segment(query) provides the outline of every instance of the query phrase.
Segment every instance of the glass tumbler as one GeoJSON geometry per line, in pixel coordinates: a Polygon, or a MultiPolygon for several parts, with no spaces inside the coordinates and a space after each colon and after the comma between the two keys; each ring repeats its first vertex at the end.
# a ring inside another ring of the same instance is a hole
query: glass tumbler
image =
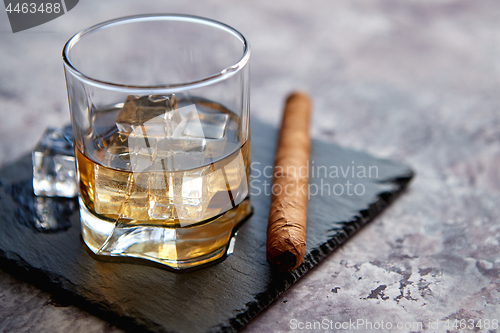
{"type": "Polygon", "coordinates": [[[250,47],[243,35],[225,24],[201,17],[162,14],[134,16],[116,19],[102,23],[77,33],[64,45],[63,56],[77,165],[82,238],[91,251],[98,255],[141,258],[154,261],[176,270],[188,269],[223,259],[232,252],[236,228],[251,214],[249,194],[250,159],[249,104],[249,69],[250,47]]]}

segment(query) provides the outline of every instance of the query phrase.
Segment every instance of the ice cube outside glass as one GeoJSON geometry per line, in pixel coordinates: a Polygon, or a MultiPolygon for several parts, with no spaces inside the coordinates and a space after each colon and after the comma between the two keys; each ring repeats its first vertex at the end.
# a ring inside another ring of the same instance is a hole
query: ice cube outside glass
{"type": "Polygon", "coordinates": [[[233,251],[237,228],[251,215],[250,196],[249,67],[250,47],[245,37],[236,30],[222,23],[201,17],[167,14],[152,14],[120,18],[102,23],[77,33],[64,46],[63,57],[76,156],[82,238],[91,251],[101,256],[132,257],[154,261],[176,270],[186,270],[222,260],[233,251]]]}
{"type": "Polygon", "coordinates": [[[62,129],[50,127],[46,129],[32,153],[33,173],[33,188],[35,195],[39,196],[60,197],[65,197],[72,198],[77,196],[78,188],[76,181],[75,158],[72,143],[71,127],[68,126],[62,129]]]}

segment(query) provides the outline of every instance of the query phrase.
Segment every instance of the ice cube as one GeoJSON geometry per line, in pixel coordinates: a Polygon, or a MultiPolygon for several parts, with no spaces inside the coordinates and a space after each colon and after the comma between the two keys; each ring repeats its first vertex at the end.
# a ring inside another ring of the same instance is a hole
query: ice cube
{"type": "Polygon", "coordinates": [[[218,113],[206,113],[197,111],[195,107],[194,111],[190,111],[186,118],[186,125],[183,131],[182,136],[184,140],[189,141],[202,138],[205,142],[204,153],[205,151],[205,163],[211,163],[221,156],[224,152],[227,140],[225,133],[229,118],[228,114],[218,113]]]}
{"type": "Polygon", "coordinates": [[[77,196],[78,190],[76,176],[75,160],[70,128],[66,127],[64,130],[53,128],[49,128],[45,131],[37,145],[32,153],[33,171],[33,187],[35,195],[42,196],[73,197],[77,196]]]}
{"type": "Polygon", "coordinates": [[[173,187],[173,197],[178,219],[181,226],[186,226],[200,221],[204,219],[205,211],[208,204],[204,199],[207,197],[208,189],[205,173],[207,167],[190,172],[185,172],[179,182],[174,182],[173,187]]]}
{"type": "Polygon", "coordinates": [[[130,158],[128,141],[128,137],[118,132],[115,132],[108,136],[96,138],[93,144],[94,148],[91,154],[92,159],[99,162],[101,165],[118,169],[126,170],[130,168],[130,158]]]}
{"type": "Polygon", "coordinates": [[[208,139],[222,139],[224,135],[229,116],[227,114],[219,113],[190,112],[188,117],[187,122],[182,135],[189,137],[196,137],[208,139]]]}
{"type": "MultiPolygon", "coordinates": [[[[123,219],[177,219],[182,227],[204,219],[209,200],[206,200],[210,186],[207,181],[208,167],[199,168],[210,163],[224,151],[226,138],[224,137],[229,115],[198,112],[195,103],[181,108],[177,107],[175,96],[146,96],[142,97],[128,96],[116,118],[117,138],[107,141],[105,161],[125,154],[130,162],[128,170],[133,172],[129,175],[107,175],[108,170],[100,171],[96,169],[96,212],[103,214],[120,211],[116,218],[123,219]],[[124,187],[132,189],[128,194],[124,194],[124,187]]],[[[226,193],[225,205],[231,205],[231,200],[226,193]]],[[[222,188],[226,188],[226,184],[221,184],[222,188]]]]}
{"type": "Polygon", "coordinates": [[[147,184],[147,174],[136,173],[136,174],[105,168],[96,164],[94,169],[95,179],[95,195],[94,206],[96,213],[108,216],[114,218],[119,218],[127,220],[144,220],[148,219],[148,214],[147,210],[148,204],[148,191],[147,186],[139,186],[140,183],[147,184]]]}
{"type": "Polygon", "coordinates": [[[207,204],[204,199],[207,195],[208,191],[204,169],[195,171],[182,173],[164,172],[151,172],[148,174],[149,180],[149,207],[148,214],[151,219],[178,219],[180,225],[185,226],[203,220],[207,204]]]}
{"type": "Polygon", "coordinates": [[[156,153],[152,162],[151,168],[155,170],[176,171],[195,168],[204,165],[206,142],[204,139],[185,139],[165,138],[157,141],[156,144],[156,153]]]}
{"type": "Polygon", "coordinates": [[[233,203],[235,206],[238,205],[248,196],[249,190],[248,186],[249,186],[246,172],[245,163],[241,150],[236,157],[232,161],[226,165],[223,169],[225,179],[227,188],[231,191],[231,195],[233,199],[233,203]]]}
{"type": "Polygon", "coordinates": [[[209,190],[206,199],[209,203],[206,209],[204,219],[209,218],[235,207],[241,203],[248,195],[248,178],[246,172],[244,157],[241,151],[233,159],[233,160],[224,166],[207,175],[206,183],[209,190]]]}
{"type": "Polygon", "coordinates": [[[208,189],[208,195],[205,197],[208,202],[206,213],[206,218],[213,217],[232,208],[233,208],[232,197],[228,189],[227,178],[225,172],[223,168],[216,170],[208,175],[206,180],[208,189]]]}
{"type": "Polygon", "coordinates": [[[175,182],[175,174],[164,172],[150,172],[148,177],[149,185],[149,207],[148,214],[151,219],[175,219],[177,216],[174,203],[173,185],[175,182]]]}
{"type": "Polygon", "coordinates": [[[133,133],[135,128],[141,127],[142,132],[150,130],[149,135],[153,135],[153,131],[159,127],[154,125],[160,125],[163,130],[166,119],[172,123],[177,123],[181,122],[180,115],[176,112],[177,108],[177,104],[175,96],[174,94],[167,96],[152,95],[139,97],[131,95],[128,96],[122,108],[119,112],[116,118],[116,125],[120,133],[127,134],[133,133]],[[153,128],[148,128],[148,126],[152,126],[153,128]]]}

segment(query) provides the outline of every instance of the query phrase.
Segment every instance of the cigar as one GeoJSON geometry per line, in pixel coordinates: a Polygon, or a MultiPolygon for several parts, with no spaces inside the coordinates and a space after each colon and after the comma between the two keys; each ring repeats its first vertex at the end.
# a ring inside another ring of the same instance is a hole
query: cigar
{"type": "Polygon", "coordinates": [[[308,163],[310,148],[309,125],[310,121],[311,103],[309,98],[306,94],[299,92],[294,92],[287,98],[281,126],[274,164],[271,204],[268,220],[266,252],[268,264],[282,271],[289,271],[299,266],[302,262],[304,257],[306,241],[306,224],[308,191],[308,163]]]}

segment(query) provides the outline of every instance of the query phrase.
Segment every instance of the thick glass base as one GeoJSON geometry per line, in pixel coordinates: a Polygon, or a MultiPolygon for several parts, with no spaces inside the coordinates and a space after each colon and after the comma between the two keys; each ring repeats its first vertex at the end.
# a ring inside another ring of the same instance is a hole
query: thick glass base
{"type": "Polygon", "coordinates": [[[131,221],[124,223],[105,219],[91,212],[80,198],[80,210],[82,234],[82,238],[91,251],[97,255],[107,256],[141,258],[165,265],[175,270],[184,270],[207,264],[217,260],[221,260],[232,253],[236,235],[235,230],[251,213],[250,199],[246,198],[236,207],[212,219],[185,227],[162,226],[155,224],[135,224],[131,221]]]}

